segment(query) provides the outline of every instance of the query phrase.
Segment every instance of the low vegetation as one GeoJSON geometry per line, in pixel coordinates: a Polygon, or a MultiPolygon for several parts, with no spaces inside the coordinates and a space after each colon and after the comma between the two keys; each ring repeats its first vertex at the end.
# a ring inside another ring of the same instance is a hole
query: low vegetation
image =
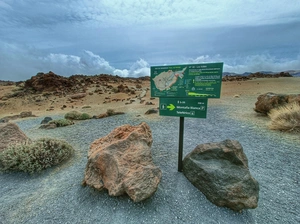
{"type": "Polygon", "coordinates": [[[56,120],[53,120],[48,123],[49,124],[55,124],[57,128],[58,127],[62,127],[71,125],[75,124],[73,122],[67,119],[60,119],[56,120]]]}
{"type": "Polygon", "coordinates": [[[43,138],[33,142],[27,142],[22,144],[12,145],[0,153],[0,171],[21,171],[31,173],[39,172],[49,167],[51,167],[69,159],[73,155],[74,151],[71,145],[64,141],[53,139],[47,138],[43,138]]]}
{"type": "Polygon", "coordinates": [[[67,112],[69,113],[65,114],[65,117],[64,115],[65,119],[74,120],[85,120],[93,118],[88,114],[86,113],[81,113],[77,111],[70,111],[72,112],[67,112]]]}
{"type": "Polygon", "coordinates": [[[269,128],[273,130],[277,130],[293,132],[300,132],[300,107],[299,103],[295,102],[271,110],[269,114],[268,114],[271,119],[271,124],[270,122],[269,128]]]}

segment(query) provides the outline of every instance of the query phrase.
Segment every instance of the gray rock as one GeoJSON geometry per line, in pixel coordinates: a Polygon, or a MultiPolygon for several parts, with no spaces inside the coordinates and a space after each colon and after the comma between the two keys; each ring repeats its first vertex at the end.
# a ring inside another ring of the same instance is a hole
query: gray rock
{"type": "Polygon", "coordinates": [[[183,173],[192,184],[196,187],[213,203],[219,206],[226,207],[236,211],[239,211],[243,209],[256,208],[257,206],[259,195],[259,183],[252,177],[248,168],[248,161],[239,142],[234,140],[226,140],[219,143],[208,143],[199,145],[183,159],[183,173]]]}
{"type": "Polygon", "coordinates": [[[41,122],[40,124],[46,124],[50,121],[53,120],[51,117],[45,117],[41,122]]]}

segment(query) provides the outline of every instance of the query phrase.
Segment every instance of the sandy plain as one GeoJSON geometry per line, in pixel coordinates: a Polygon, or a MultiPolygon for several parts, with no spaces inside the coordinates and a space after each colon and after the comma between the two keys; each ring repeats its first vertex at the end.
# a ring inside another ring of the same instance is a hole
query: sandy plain
{"type": "MultiPolygon", "coordinates": [[[[30,111],[37,116],[50,116],[56,114],[64,114],[72,110],[76,110],[94,115],[105,113],[107,109],[113,109],[116,111],[121,111],[127,113],[133,113],[143,115],[149,108],[158,108],[159,98],[151,99],[150,92],[150,81],[143,81],[142,85],[142,89],[136,91],[136,94],[130,95],[123,93],[110,93],[87,95],[87,97],[69,102],[69,96],[56,96],[52,95],[45,99],[38,102],[34,100],[40,96],[37,94],[20,97],[16,97],[5,99],[4,96],[15,91],[19,87],[13,86],[0,86],[0,113],[0,117],[11,116],[19,114],[25,111],[30,111]],[[139,100],[138,97],[142,90],[147,90],[146,96],[142,98],[144,101],[139,100]],[[152,102],[152,105],[145,105],[146,102],[152,102]],[[129,103],[131,99],[133,103],[129,103]]],[[[285,94],[299,94],[300,88],[300,77],[282,77],[278,78],[260,78],[244,81],[237,81],[223,82],[221,89],[221,99],[209,99],[209,105],[224,104],[232,107],[233,115],[239,118],[244,118],[251,113],[253,116],[253,110],[257,97],[262,94],[269,92],[285,94]]],[[[124,81],[128,87],[134,87],[134,83],[124,81]]],[[[95,87],[91,86],[87,91],[87,93],[95,91],[95,87]]]]}

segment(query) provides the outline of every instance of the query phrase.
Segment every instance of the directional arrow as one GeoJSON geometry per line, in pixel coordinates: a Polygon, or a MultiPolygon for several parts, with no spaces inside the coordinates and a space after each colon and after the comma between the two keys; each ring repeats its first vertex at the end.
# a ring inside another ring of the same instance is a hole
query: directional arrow
{"type": "Polygon", "coordinates": [[[168,105],[167,108],[171,111],[175,109],[175,106],[172,104],[168,105]]]}

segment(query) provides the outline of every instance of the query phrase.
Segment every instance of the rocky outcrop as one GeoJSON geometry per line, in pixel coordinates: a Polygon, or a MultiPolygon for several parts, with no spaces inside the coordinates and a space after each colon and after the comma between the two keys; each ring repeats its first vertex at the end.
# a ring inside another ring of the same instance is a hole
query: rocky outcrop
{"type": "Polygon", "coordinates": [[[273,74],[269,74],[258,72],[254,73],[252,73],[247,76],[250,78],[272,78],[287,77],[293,77],[292,75],[287,72],[282,72],[274,74],[272,73],[273,74]]]}
{"type": "Polygon", "coordinates": [[[83,185],[88,185],[98,190],[107,189],[110,196],[118,196],[127,193],[134,202],[138,202],[146,199],[155,193],[162,176],[160,169],[153,164],[150,148],[152,144],[152,134],[149,126],[144,122],[136,126],[124,125],[114,129],[111,133],[106,136],[94,141],[91,145],[88,154],[88,160],[85,171],[85,176],[83,181],[83,185]]]}
{"type": "Polygon", "coordinates": [[[61,76],[57,75],[49,70],[49,73],[39,73],[35,76],[31,77],[31,79],[25,81],[25,88],[31,88],[36,91],[40,92],[47,91],[49,92],[58,90],[63,90],[64,88],[68,88],[72,87],[72,82],[68,78],[61,76]]]}
{"type": "Polygon", "coordinates": [[[259,195],[259,183],[252,177],[248,168],[248,161],[242,147],[238,141],[230,140],[226,140],[219,143],[210,143],[198,145],[195,149],[184,158],[183,163],[183,172],[187,179],[205,195],[210,201],[218,206],[227,207],[233,210],[238,211],[250,208],[256,208],[257,206],[259,195]]]}
{"type": "Polygon", "coordinates": [[[255,104],[255,108],[254,109],[257,113],[261,113],[267,115],[271,109],[277,108],[277,107],[285,105],[288,103],[298,102],[300,105],[300,94],[289,94],[291,95],[285,94],[278,94],[269,92],[258,96],[257,101],[255,104]]]}
{"type": "Polygon", "coordinates": [[[21,143],[26,141],[30,141],[30,140],[16,124],[12,123],[0,123],[0,152],[6,149],[10,144],[14,144],[21,143]]]}

